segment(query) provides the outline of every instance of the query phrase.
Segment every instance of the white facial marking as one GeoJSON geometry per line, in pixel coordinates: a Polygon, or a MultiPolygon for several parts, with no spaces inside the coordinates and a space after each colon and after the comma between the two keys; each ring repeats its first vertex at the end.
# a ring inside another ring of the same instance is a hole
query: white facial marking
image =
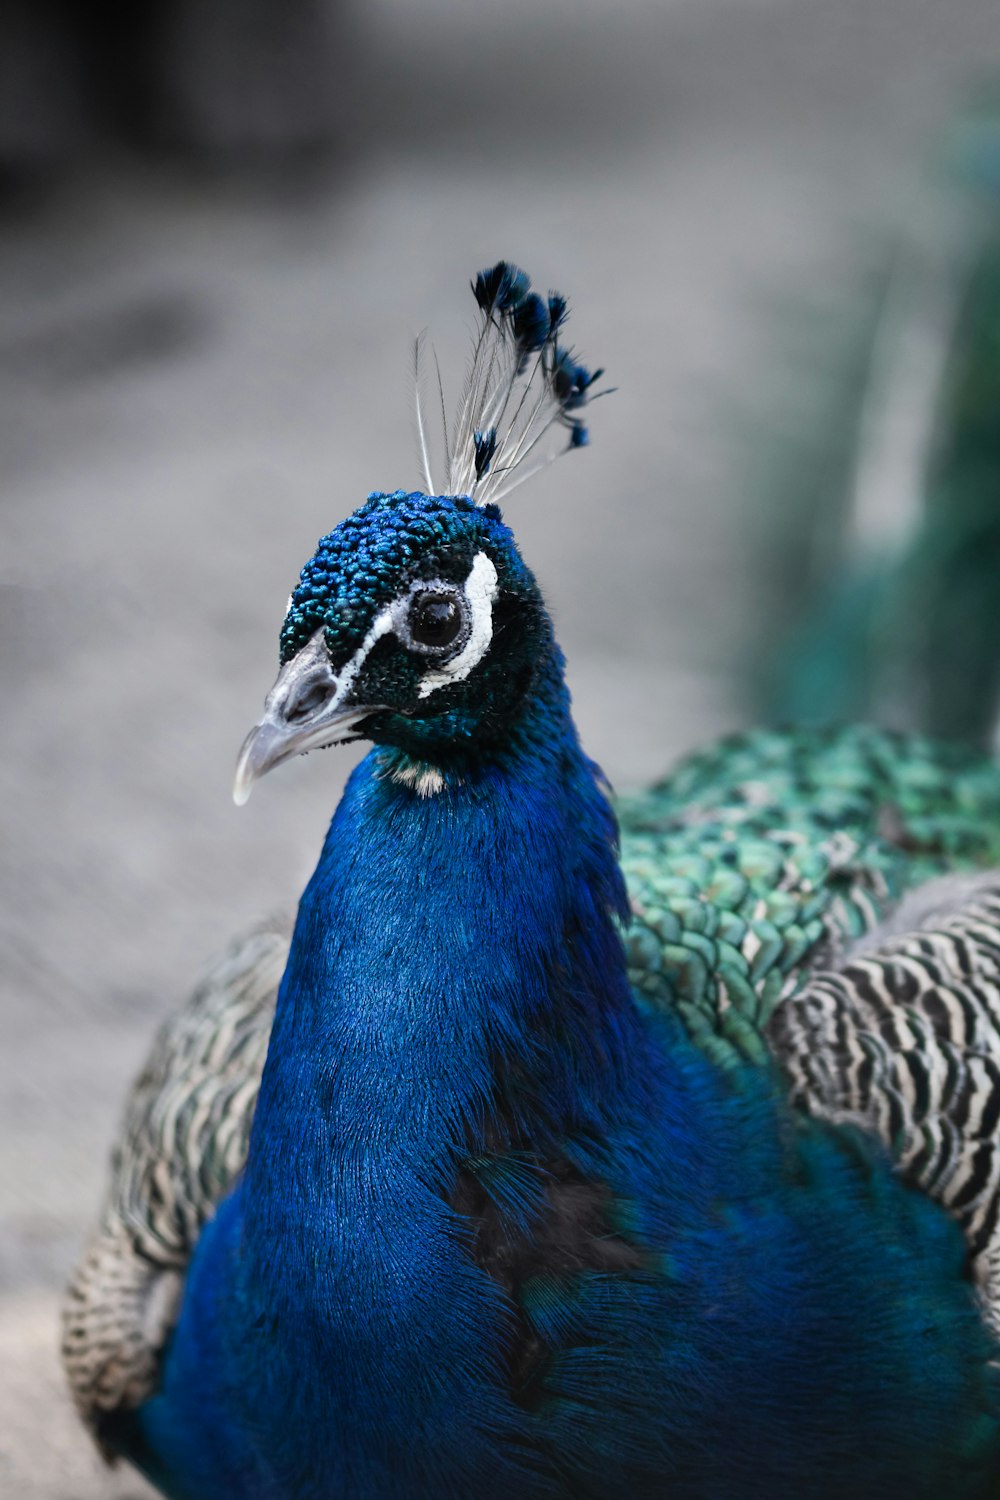
{"type": "Polygon", "coordinates": [[[380,637],[392,631],[394,616],[393,612],[394,606],[389,606],[377,615],[358,649],[346,664],[338,679],[336,702],[339,706],[347,696],[370,651],[380,637]]]}
{"type": "MultiPolygon", "coordinates": [[[[463,588],[469,606],[471,625],[469,636],[462,650],[449,661],[426,672],[419,686],[419,697],[424,698],[438,688],[466,678],[488,651],[492,638],[492,603],[496,595],[498,574],[493,563],[486,553],[480,552],[476,556],[463,588]]],[[[427,585],[421,581],[404,595],[396,599],[376,616],[365,637],[338,677],[336,695],[330,707],[337,707],[345,701],[372,648],[383,635],[393,632],[400,612],[406,609],[414,592],[418,592],[427,585]]],[[[321,626],[312,640],[322,639],[326,627],[321,626]]]]}
{"type": "Polygon", "coordinates": [[[497,592],[497,571],[492,561],[485,552],[480,552],[476,556],[464,586],[464,592],[470,609],[471,627],[468,639],[462,650],[449,661],[426,672],[419,686],[419,697],[425,698],[438,688],[466,678],[484,657],[492,641],[492,604],[497,592]]]}

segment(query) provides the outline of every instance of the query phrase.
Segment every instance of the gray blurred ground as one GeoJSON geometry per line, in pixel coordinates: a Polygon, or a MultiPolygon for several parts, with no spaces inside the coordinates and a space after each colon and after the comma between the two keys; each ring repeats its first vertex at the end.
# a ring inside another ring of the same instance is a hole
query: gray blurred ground
{"type": "MultiPolygon", "coordinates": [[[[0,1494],[31,1500],[146,1494],[140,1480],[101,1472],[64,1401],[55,1365],[56,1296],[94,1208],[120,1099],[156,1024],[232,930],[295,900],[352,757],[345,751],[296,763],[263,785],[243,813],[228,801],[234,754],[271,681],[285,596],[316,539],[373,488],[416,483],[408,378],[411,335],[431,323],[448,372],[462,368],[470,273],[503,253],[572,295],[580,350],[604,363],[620,393],[594,409],[592,450],[566,459],[509,502],[508,513],[553,605],[587,745],[619,784],[636,782],[745,713],[742,680],[769,608],[766,559],[782,520],[760,513],[737,432],[751,421],[792,420],[786,394],[825,379],[826,335],[867,275],[873,246],[907,212],[924,144],[968,80],[1000,56],[996,0],[649,0],[484,7],[382,0],[367,7],[349,137],[337,164],[251,186],[118,161],[0,223],[0,859],[0,1278],[0,1494]],[[814,340],[784,338],[781,310],[793,301],[816,307],[814,340]]],[[[803,462],[804,490],[821,479],[803,462]]]]}

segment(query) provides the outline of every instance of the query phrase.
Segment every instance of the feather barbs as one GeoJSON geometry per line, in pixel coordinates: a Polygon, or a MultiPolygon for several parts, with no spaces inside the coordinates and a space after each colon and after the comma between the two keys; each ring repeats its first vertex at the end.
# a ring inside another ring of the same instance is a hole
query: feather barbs
{"type": "Polygon", "coordinates": [[[424,392],[431,390],[439,417],[446,493],[469,496],[479,505],[495,502],[562,453],[587,445],[588,428],[580,412],[597,393],[592,389],[604,371],[589,371],[559,339],[568,315],[568,303],[560,293],[550,292],[546,298],[533,291],[527,273],[509,262],[501,261],[477,274],[471,286],[481,319],[455,424],[449,429],[440,370],[434,357],[434,386],[430,386],[426,339],[421,335],[415,347],[417,425],[423,478],[428,493],[438,493],[424,392]]]}

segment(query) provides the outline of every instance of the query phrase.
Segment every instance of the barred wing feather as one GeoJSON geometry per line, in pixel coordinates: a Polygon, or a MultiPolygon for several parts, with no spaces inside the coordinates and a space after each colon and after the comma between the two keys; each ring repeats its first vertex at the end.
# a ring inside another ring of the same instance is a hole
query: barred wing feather
{"type": "Polygon", "coordinates": [[[768,1039],[789,1080],[794,1104],[836,1123],[857,1123],[882,1138],[903,1176],[948,1208],[961,1223],[969,1244],[970,1267],[992,1321],[1000,1329],[1000,879],[994,869],[981,876],[939,879],[912,892],[889,921],[849,950],[839,968],[815,972],[803,989],[781,1001],[769,1023],[768,1039]]]}
{"type": "Polygon", "coordinates": [[[138,1406],[155,1389],[162,1350],[176,1317],[185,1268],[201,1229],[242,1169],[273,1016],[277,988],[287,957],[291,927],[272,921],[237,940],[200,984],[185,1007],[165,1023],[128,1101],[119,1140],[113,1155],[111,1182],[102,1217],[70,1285],[63,1313],[63,1358],[78,1411],[99,1437],[102,1413],[138,1406]]]}

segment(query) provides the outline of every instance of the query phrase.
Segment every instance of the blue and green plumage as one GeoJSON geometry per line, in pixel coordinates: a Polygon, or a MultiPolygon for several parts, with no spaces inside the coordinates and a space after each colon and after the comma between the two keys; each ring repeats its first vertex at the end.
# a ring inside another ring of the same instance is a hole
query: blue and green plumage
{"type": "MultiPolygon", "coordinates": [[[[746,736],[690,761],[657,789],[621,803],[622,859],[609,793],[576,737],[560,654],[540,592],[499,512],[472,495],[376,494],[319,546],[290,602],[278,681],[241,757],[239,786],[310,745],[363,733],[375,745],[351,777],[300,905],[276,1002],[254,979],[262,958],[234,956],[161,1039],[122,1146],[108,1212],[70,1295],[64,1348],[78,1400],[107,1449],[132,1457],[169,1496],[312,1500],[524,1495],[541,1497],[986,1496],[1000,1483],[1000,1393],[995,1344],[958,1223],[929,1193],[915,1191],[875,1128],[825,1116],[823,1099],[793,1101],[775,1037],[802,1033],[788,1007],[913,885],[942,870],[998,863],[1000,772],[954,749],[869,731],[746,736]],[[184,1288],[158,1320],[149,1316],[164,1277],[184,1288]]],[[[533,380],[573,448],[590,375],[559,347],[565,308],[531,304],[524,274],[504,265],[476,280],[487,368],[473,368],[470,432],[445,433],[445,451],[479,483],[506,483],[527,440],[505,415],[533,380]],[[499,433],[490,470],[477,475],[478,431],[499,433]]]]}
{"type": "Polygon", "coordinates": [[[793,975],[867,932],[909,887],[945,872],[1000,864],[1000,779],[992,761],[958,746],[862,726],[843,730],[761,731],[728,739],[690,758],[663,782],[618,804],[624,835],[623,861],[633,902],[628,948],[633,985],[654,1004],[677,1008],[693,1034],[715,1049],[729,1032],[733,1045],[760,1060],[765,1054],[761,1030],[793,975]],[[733,1005],[720,1009],[720,988],[733,1005]]]}

